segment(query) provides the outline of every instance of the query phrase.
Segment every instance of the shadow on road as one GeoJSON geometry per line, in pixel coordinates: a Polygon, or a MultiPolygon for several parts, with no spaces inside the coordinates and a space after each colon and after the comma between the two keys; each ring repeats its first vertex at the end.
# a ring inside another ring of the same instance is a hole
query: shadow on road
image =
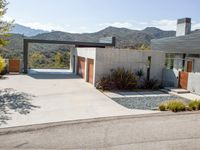
{"type": "Polygon", "coordinates": [[[30,101],[34,96],[27,93],[21,92],[17,92],[17,91],[13,89],[8,88],[6,89],[0,90],[0,125],[2,124],[6,124],[8,120],[9,120],[13,119],[10,117],[12,111],[17,112],[23,115],[25,115],[29,113],[35,108],[40,108],[37,106],[32,105],[30,101]]]}

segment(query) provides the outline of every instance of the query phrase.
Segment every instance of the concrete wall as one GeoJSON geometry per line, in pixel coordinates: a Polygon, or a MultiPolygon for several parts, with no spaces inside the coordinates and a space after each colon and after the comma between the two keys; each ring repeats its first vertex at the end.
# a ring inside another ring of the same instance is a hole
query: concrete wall
{"type": "MultiPolygon", "coordinates": [[[[103,48],[78,48],[72,52],[72,56],[75,55],[76,57],[76,67],[77,65],[77,56],[85,57],[86,62],[85,65],[85,70],[87,70],[87,58],[94,59],[94,83],[100,79],[103,75],[110,73],[110,69],[115,69],[120,67],[124,67],[125,69],[129,69],[135,72],[141,69],[143,69],[145,74],[145,78],[147,76],[148,60],[148,56],[151,56],[151,65],[150,78],[154,78],[159,80],[160,82],[162,79],[162,70],[164,67],[165,55],[163,52],[151,51],[145,51],[133,50],[123,49],[103,48]]],[[[87,71],[85,71],[85,79],[87,82],[87,71]]]]}
{"type": "Polygon", "coordinates": [[[179,71],[176,69],[163,69],[162,84],[164,87],[178,87],[178,83],[179,71]]]}
{"type": "Polygon", "coordinates": [[[188,90],[192,92],[200,95],[200,73],[189,73],[188,82],[188,90]]]}
{"type": "MultiPolygon", "coordinates": [[[[72,63],[73,65],[73,61],[75,61],[75,74],[77,74],[77,70],[78,56],[86,58],[85,59],[85,76],[84,74],[85,79],[83,80],[87,81],[87,58],[93,59],[94,61],[94,75],[95,73],[95,68],[96,52],[96,48],[76,48],[76,49],[71,51],[71,62],[70,60],[71,64],[70,62],[71,66],[70,64],[71,68],[70,66],[71,70],[70,68],[71,71],[73,67],[72,63]],[[75,56],[75,60],[73,60],[73,56],[75,56]]],[[[93,80],[94,81],[95,81],[95,75],[93,80]]],[[[92,82],[94,83],[96,82],[92,82]]]]}
{"type": "Polygon", "coordinates": [[[200,58],[195,58],[194,60],[193,71],[196,72],[200,72],[200,58]]]}
{"type": "Polygon", "coordinates": [[[96,58],[96,73],[95,71],[96,80],[98,80],[102,75],[107,74],[109,73],[111,69],[117,68],[119,67],[123,67],[126,69],[130,69],[134,71],[135,72],[139,70],[139,69],[143,69],[145,73],[145,78],[146,76],[147,69],[148,63],[148,56],[152,56],[151,67],[150,78],[155,78],[161,81],[162,77],[162,69],[164,68],[165,54],[161,52],[149,51],[130,50],[126,49],[120,49],[102,48],[97,48],[96,53],[97,51],[96,58]]]}

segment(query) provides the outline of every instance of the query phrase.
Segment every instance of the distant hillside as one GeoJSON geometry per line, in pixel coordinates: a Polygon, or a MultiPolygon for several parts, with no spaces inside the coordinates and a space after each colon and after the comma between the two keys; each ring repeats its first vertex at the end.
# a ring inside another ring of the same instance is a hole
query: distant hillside
{"type": "Polygon", "coordinates": [[[81,41],[85,41],[98,42],[101,37],[112,36],[116,37],[117,43],[117,47],[121,48],[128,47],[133,47],[139,44],[143,43],[150,44],[151,39],[155,39],[159,38],[175,36],[175,31],[164,31],[157,28],[151,27],[149,27],[143,30],[133,30],[125,28],[108,27],[103,30],[94,33],[74,34],[63,32],[58,31],[47,33],[37,35],[32,38],[42,39],[57,40],[62,40],[81,41]]]}
{"type": "MultiPolygon", "coordinates": [[[[175,36],[175,31],[164,31],[154,27],[149,27],[143,30],[133,30],[125,28],[108,27],[98,32],[93,33],[75,34],[64,32],[58,31],[43,33],[41,33],[35,36],[28,37],[29,38],[43,39],[54,40],[62,40],[90,42],[98,42],[100,38],[109,36],[113,36],[116,37],[116,41],[117,43],[116,47],[119,48],[128,48],[137,49],[138,45],[143,44],[149,45],[151,40],[152,39],[156,39],[160,38],[167,37],[175,36]]],[[[18,54],[18,56],[22,56],[23,40],[23,38],[27,38],[27,37],[19,34],[14,34],[9,38],[10,40],[10,44],[4,48],[0,50],[1,54],[4,50],[4,55],[6,52],[6,56],[10,56],[13,52],[14,53],[18,54]]],[[[70,47],[67,45],[58,45],[38,44],[31,44],[30,46],[30,50],[33,51],[53,51],[57,49],[67,49],[70,47]]]]}
{"type": "Polygon", "coordinates": [[[24,26],[19,24],[14,24],[12,29],[10,33],[19,34],[25,35],[26,36],[30,36],[28,37],[33,36],[43,33],[47,33],[49,31],[39,30],[33,29],[29,27],[24,26]]]}

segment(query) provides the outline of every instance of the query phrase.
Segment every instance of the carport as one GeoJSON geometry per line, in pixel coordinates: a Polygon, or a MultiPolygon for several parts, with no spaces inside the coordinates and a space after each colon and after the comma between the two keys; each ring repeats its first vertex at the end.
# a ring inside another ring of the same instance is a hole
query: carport
{"type": "MultiPolygon", "coordinates": [[[[23,42],[23,71],[26,75],[28,72],[28,60],[29,44],[32,43],[49,44],[61,44],[74,45],[76,49],[76,47],[94,47],[98,48],[113,47],[115,46],[115,38],[113,37],[112,36],[111,41],[106,41],[105,39],[107,38],[101,38],[105,40],[100,40],[100,42],[99,43],[89,42],[70,41],[65,41],[51,40],[35,39],[24,39],[23,42]]],[[[70,63],[70,70],[74,70],[72,71],[75,72],[75,65],[74,61],[75,61],[71,56],[70,63]]]]}

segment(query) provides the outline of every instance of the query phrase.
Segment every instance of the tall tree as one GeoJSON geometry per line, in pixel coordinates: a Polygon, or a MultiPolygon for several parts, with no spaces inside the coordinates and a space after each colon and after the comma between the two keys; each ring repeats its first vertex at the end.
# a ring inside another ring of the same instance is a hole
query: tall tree
{"type": "Polygon", "coordinates": [[[4,15],[6,14],[8,2],[5,0],[0,0],[0,47],[6,46],[8,43],[7,37],[9,36],[8,32],[9,32],[12,25],[13,21],[10,22],[6,21],[3,20],[4,15]]]}

